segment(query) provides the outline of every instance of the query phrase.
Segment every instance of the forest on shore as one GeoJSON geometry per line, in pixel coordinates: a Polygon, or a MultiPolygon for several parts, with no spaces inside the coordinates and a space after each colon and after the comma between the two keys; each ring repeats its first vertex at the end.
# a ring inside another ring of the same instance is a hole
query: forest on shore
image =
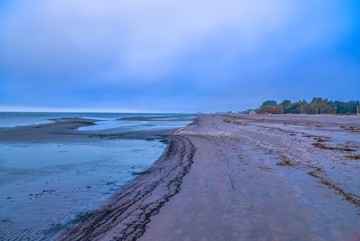
{"type": "MultiPolygon", "coordinates": [[[[285,100],[278,104],[275,100],[268,100],[264,102],[258,109],[252,111],[252,113],[257,112],[255,113],[263,114],[267,113],[272,114],[290,114],[288,113],[297,114],[337,114],[346,115],[359,114],[360,110],[360,101],[356,101],[352,100],[348,101],[341,101],[339,100],[333,101],[326,98],[314,97],[310,103],[305,100],[293,102],[289,100],[285,100]]],[[[250,113],[250,111],[247,112],[250,113]]]]}

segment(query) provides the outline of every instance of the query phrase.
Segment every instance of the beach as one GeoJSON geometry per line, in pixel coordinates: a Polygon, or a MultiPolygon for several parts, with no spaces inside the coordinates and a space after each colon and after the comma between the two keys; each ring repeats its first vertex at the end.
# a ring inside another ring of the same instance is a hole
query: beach
{"type": "MultiPolygon", "coordinates": [[[[201,115],[191,124],[176,130],[144,131],[115,134],[77,131],[78,127],[94,125],[94,120],[78,118],[63,119],[59,122],[29,127],[21,127],[1,130],[0,141],[24,142],[23,141],[43,143],[57,141],[68,143],[75,140],[79,142],[122,139],[147,140],[161,139],[166,140],[167,146],[160,158],[147,169],[133,172],[134,180],[129,182],[106,200],[102,201],[101,206],[52,231],[51,240],[253,240],[334,240],[355,241],[359,239],[360,219],[360,160],[360,118],[355,116],[322,115],[318,116],[298,115],[233,115],[201,115]]],[[[44,199],[53,194],[46,190],[40,194],[44,199]]],[[[91,200],[82,200],[79,205],[86,205],[91,200]]]]}
{"type": "Polygon", "coordinates": [[[98,209],[112,197],[122,191],[124,187],[148,170],[152,165],[162,154],[167,147],[166,137],[176,129],[192,122],[194,116],[174,114],[164,114],[92,113],[1,113],[0,128],[0,240],[54,240],[59,234],[72,227],[80,220],[98,209]]]}
{"type": "Polygon", "coordinates": [[[355,116],[265,115],[202,115],[192,124],[168,135],[169,144],[162,157],[148,170],[102,207],[102,209],[86,217],[72,228],[60,236],[58,240],[358,240],[360,224],[360,177],[358,173],[360,166],[359,158],[360,150],[360,118],[355,116]]]}

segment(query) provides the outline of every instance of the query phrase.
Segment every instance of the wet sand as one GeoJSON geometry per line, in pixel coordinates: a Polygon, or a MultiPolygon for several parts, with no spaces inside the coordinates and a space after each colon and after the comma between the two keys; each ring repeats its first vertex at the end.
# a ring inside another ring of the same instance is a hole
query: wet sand
{"type": "MultiPolygon", "coordinates": [[[[172,130],[144,131],[133,131],[113,134],[98,132],[100,131],[78,131],[77,129],[84,126],[95,125],[96,120],[80,118],[63,118],[53,123],[42,124],[30,126],[22,126],[10,128],[0,128],[0,143],[3,142],[7,143],[12,142],[30,142],[37,143],[53,141],[79,141],[84,140],[84,141],[100,139],[157,139],[162,138],[172,133],[172,130]]],[[[142,118],[146,120],[150,118],[142,118]]]]}
{"type": "Polygon", "coordinates": [[[353,116],[251,115],[234,115],[218,116],[201,116],[193,124],[181,129],[170,135],[168,148],[155,165],[103,206],[102,210],[84,218],[81,222],[61,236],[58,240],[358,240],[360,235],[360,163],[358,159],[360,152],[360,118],[353,116]]]}
{"type": "Polygon", "coordinates": [[[22,126],[10,128],[0,128],[0,142],[46,142],[50,140],[69,140],[74,139],[89,138],[88,134],[81,133],[76,131],[79,127],[90,125],[94,125],[95,120],[76,118],[67,118],[51,123],[29,126],[22,126]]]}

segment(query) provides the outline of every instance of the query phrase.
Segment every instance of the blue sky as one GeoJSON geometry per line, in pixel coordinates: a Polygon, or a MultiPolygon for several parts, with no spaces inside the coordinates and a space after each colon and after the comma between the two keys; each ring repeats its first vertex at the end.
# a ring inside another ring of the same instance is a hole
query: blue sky
{"type": "Polygon", "coordinates": [[[61,110],[197,112],[234,111],[257,107],[266,99],[284,100],[310,99],[315,96],[338,100],[360,99],[360,5],[357,1],[329,0],[254,0],[250,1],[236,0],[184,0],[180,1],[162,0],[135,0],[131,1],[115,0],[0,0],[0,110],[61,110]]]}

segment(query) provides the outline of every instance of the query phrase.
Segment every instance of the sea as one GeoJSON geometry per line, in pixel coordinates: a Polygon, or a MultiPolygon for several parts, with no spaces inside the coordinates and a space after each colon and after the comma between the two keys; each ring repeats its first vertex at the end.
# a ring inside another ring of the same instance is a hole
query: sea
{"type": "MultiPolygon", "coordinates": [[[[115,194],[120,192],[124,186],[136,178],[138,174],[149,168],[162,154],[167,146],[161,139],[99,139],[89,138],[89,142],[83,140],[36,142],[24,141],[10,142],[4,141],[0,142],[0,240],[52,240],[60,233],[72,226],[83,217],[98,209],[115,194]]],[[[83,118],[96,120],[95,125],[79,127],[77,131],[82,133],[115,134],[152,131],[171,130],[183,127],[191,123],[197,116],[192,114],[126,113],[38,113],[0,112],[0,134],[2,129],[15,128],[19,126],[37,126],[60,121],[64,118],[83,118]]]]}

